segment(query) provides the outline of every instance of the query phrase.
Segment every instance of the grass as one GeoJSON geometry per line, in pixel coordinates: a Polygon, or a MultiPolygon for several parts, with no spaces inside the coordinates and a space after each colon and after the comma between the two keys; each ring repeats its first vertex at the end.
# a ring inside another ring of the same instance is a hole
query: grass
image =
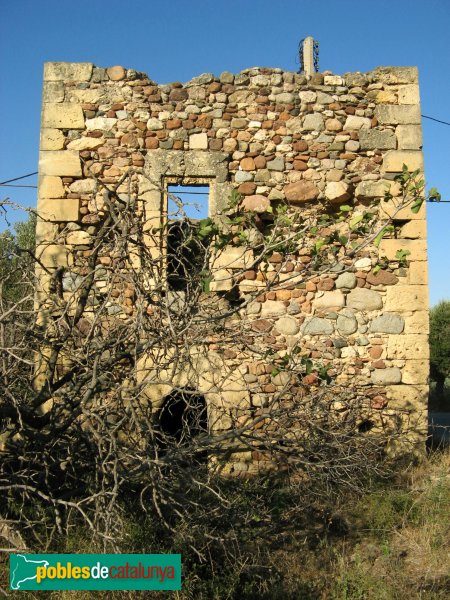
{"type": "MultiPolygon", "coordinates": [[[[151,593],[152,598],[173,598],[177,600],[391,600],[438,600],[450,597],[450,570],[448,517],[450,504],[449,451],[432,453],[416,466],[401,470],[393,482],[373,485],[371,490],[359,498],[345,497],[335,506],[311,513],[303,522],[289,523],[292,508],[286,498],[277,499],[276,520],[283,525],[270,530],[262,529],[256,523],[240,531],[234,531],[241,544],[213,557],[213,562],[200,564],[183,540],[183,530],[176,531],[176,540],[162,540],[150,521],[140,524],[129,521],[129,538],[123,552],[142,552],[144,543],[146,552],[181,552],[183,563],[183,590],[179,592],[151,593]]],[[[21,592],[24,598],[45,598],[51,600],[63,600],[99,598],[115,598],[123,600],[149,597],[149,592],[21,592]]],[[[82,530],[60,542],[59,552],[95,552],[89,533],[82,530]]],[[[254,496],[242,486],[242,502],[250,502],[258,510],[257,502],[264,502],[264,495],[254,496]]],[[[8,577],[7,560],[0,567],[3,582],[8,577]]],[[[261,510],[261,514],[269,515],[268,502],[261,510]]]]}

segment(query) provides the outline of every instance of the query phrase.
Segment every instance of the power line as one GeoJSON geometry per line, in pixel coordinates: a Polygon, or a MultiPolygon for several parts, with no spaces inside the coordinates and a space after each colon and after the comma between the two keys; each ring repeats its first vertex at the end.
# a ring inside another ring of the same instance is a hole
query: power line
{"type": "Polygon", "coordinates": [[[0,187],[5,187],[24,188],[33,188],[37,189],[38,186],[32,185],[22,185],[6,184],[0,183],[0,187]]]}
{"type": "Polygon", "coordinates": [[[424,115],[420,115],[423,116],[421,117],[427,119],[443,124],[450,126],[450,122],[448,122],[438,119],[428,116],[424,115]]]}
{"type": "Polygon", "coordinates": [[[21,176],[11,179],[0,182],[0,185],[4,185],[15,181],[30,177],[34,175],[38,174],[38,172],[34,172],[29,174],[21,176]]]}

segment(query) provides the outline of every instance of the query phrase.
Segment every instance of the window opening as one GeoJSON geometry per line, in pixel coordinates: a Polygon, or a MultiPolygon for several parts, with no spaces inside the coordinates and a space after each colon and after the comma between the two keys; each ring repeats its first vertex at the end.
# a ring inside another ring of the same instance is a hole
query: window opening
{"type": "Polygon", "coordinates": [[[196,235],[200,222],[208,217],[208,208],[209,186],[204,184],[194,185],[183,185],[175,184],[167,187],[167,278],[169,289],[176,291],[184,291],[195,288],[201,280],[206,268],[205,260],[207,248],[207,244],[196,235]]]}

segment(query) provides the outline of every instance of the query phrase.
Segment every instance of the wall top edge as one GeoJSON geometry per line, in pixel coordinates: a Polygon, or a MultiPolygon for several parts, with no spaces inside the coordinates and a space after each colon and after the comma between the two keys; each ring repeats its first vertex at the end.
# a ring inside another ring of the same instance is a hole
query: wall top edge
{"type": "MultiPolygon", "coordinates": [[[[253,67],[245,69],[236,74],[226,71],[217,76],[212,73],[203,73],[184,83],[183,87],[195,85],[204,85],[216,81],[241,78],[243,86],[246,77],[288,74],[295,78],[296,83],[304,85],[332,85],[355,86],[378,82],[390,85],[411,84],[418,84],[418,68],[414,66],[380,66],[368,72],[347,72],[342,75],[336,75],[329,71],[325,71],[308,76],[292,71],[269,67],[253,67]]],[[[100,67],[88,62],[45,62],[44,67],[44,81],[73,81],[110,80],[114,81],[144,79],[149,79],[148,74],[120,66],[100,67]]]]}

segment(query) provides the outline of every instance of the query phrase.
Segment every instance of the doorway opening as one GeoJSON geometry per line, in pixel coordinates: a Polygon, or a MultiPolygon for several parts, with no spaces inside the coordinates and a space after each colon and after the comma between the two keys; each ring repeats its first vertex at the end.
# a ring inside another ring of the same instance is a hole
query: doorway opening
{"type": "Polygon", "coordinates": [[[187,390],[175,391],[164,398],[162,406],[159,412],[159,420],[158,424],[161,435],[162,445],[167,447],[172,444],[178,447],[187,448],[192,447],[193,452],[192,459],[198,463],[205,463],[207,460],[207,452],[195,449],[195,438],[203,434],[208,434],[207,404],[204,396],[193,390],[187,390]]]}

